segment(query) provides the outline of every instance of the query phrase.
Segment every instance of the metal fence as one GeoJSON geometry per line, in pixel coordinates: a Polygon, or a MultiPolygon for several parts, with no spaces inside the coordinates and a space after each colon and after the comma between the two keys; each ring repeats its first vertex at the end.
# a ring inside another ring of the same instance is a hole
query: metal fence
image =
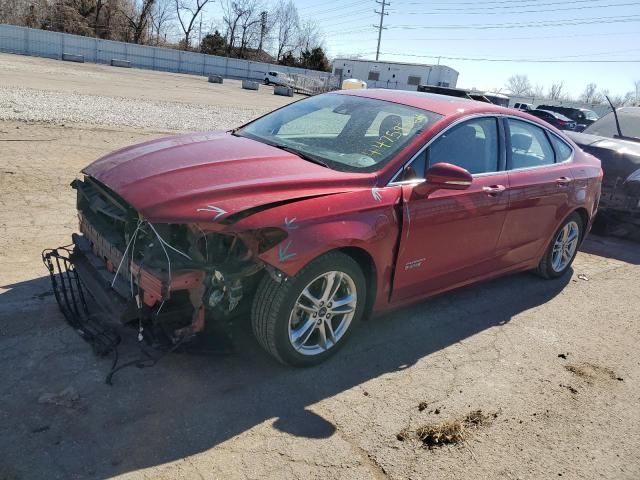
{"type": "Polygon", "coordinates": [[[111,64],[113,59],[128,62],[130,67],[198,75],[219,75],[227,78],[263,81],[270,70],[287,73],[295,80],[295,88],[302,93],[317,93],[335,88],[338,82],[333,74],[329,73],[239,59],[216,56],[165,48],[140,45],[22,27],[12,25],[0,24],[0,52],[4,52],[57,59],[62,59],[63,55],[80,55],[86,63],[111,64]]]}

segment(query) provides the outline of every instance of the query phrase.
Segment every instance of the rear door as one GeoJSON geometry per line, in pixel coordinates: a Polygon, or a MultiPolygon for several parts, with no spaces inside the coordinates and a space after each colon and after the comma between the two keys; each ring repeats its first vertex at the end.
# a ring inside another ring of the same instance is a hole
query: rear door
{"type": "Polygon", "coordinates": [[[509,207],[499,248],[509,250],[503,261],[511,265],[532,260],[539,256],[559,222],[569,213],[569,204],[574,188],[574,181],[571,170],[572,149],[554,133],[531,122],[510,117],[504,119],[507,142],[507,166],[509,178],[509,207]]]}
{"type": "Polygon", "coordinates": [[[393,299],[398,300],[425,295],[447,289],[490,272],[494,267],[493,262],[497,255],[496,249],[505,218],[508,204],[508,174],[502,170],[504,151],[501,147],[501,127],[496,117],[478,117],[454,126],[439,137],[405,169],[409,176],[402,179],[408,182],[412,177],[423,178],[425,169],[439,162],[451,163],[469,170],[473,175],[473,182],[467,190],[438,190],[426,197],[417,196],[413,190],[414,183],[403,184],[404,209],[399,250],[394,281],[393,299]]]}

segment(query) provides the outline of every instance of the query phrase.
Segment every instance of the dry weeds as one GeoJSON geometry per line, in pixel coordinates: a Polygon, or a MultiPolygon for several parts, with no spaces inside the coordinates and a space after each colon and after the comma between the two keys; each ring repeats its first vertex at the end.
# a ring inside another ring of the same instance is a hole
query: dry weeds
{"type": "Polygon", "coordinates": [[[622,381],[623,379],[617,375],[614,371],[606,367],[599,366],[588,362],[582,362],[584,363],[565,365],[566,370],[583,379],[588,383],[591,384],[595,381],[605,379],[622,381]]]}
{"type": "Polygon", "coordinates": [[[484,414],[481,409],[471,412],[462,418],[450,420],[444,422],[428,424],[419,427],[413,432],[408,429],[403,429],[397,436],[398,440],[403,441],[407,439],[414,438],[422,442],[425,447],[432,448],[444,445],[457,444],[465,441],[471,431],[481,426],[490,424],[493,419],[497,417],[498,413],[484,414]]]}

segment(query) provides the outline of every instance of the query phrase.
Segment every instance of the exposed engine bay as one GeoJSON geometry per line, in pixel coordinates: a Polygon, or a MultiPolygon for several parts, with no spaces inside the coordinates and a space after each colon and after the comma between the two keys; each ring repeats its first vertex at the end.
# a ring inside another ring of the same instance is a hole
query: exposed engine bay
{"type": "MultiPolygon", "coordinates": [[[[276,231],[271,239],[268,232],[244,236],[204,231],[196,225],[152,224],[141,216],[114,192],[90,177],[72,182],[72,187],[77,190],[77,208],[81,235],[73,234],[73,245],[43,252],[43,259],[50,273],[56,298],[67,320],[94,348],[99,355],[106,355],[115,350],[120,338],[110,320],[115,319],[137,330],[138,342],[165,351],[189,344],[207,325],[216,331],[218,338],[228,336],[229,323],[235,316],[247,311],[250,304],[240,308],[241,300],[254,289],[266,266],[252,255],[281,240],[276,231]],[[91,310],[86,295],[91,296],[106,315],[91,310]]],[[[223,338],[213,354],[229,350],[230,342],[223,338]]]]}

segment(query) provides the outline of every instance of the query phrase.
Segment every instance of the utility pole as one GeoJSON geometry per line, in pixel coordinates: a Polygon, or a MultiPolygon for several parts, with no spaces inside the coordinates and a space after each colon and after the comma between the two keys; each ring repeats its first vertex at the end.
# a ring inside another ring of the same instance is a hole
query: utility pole
{"type": "Polygon", "coordinates": [[[267,11],[262,11],[261,14],[261,26],[260,35],[259,46],[258,51],[261,52],[263,47],[263,39],[265,35],[267,27],[267,11]]]}
{"type": "Polygon", "coordinates": [[[379,57],[381,38],[382,30],[387,28],[383,26],[383,22],[384,16],[389,15],[387,11],[385,14],[385,6],[390,6],[390,3],[386,3],[385,0],[380,1],[376,0],[377,4],[381,5],[381,11],[374,10],[375,13],[380,15],[380,21],[379,26],[374,25],[374,28],[378,28],[379,32],[378,33],[378,38],[376,54],[376,61],[378,61],[379,57]]]}

